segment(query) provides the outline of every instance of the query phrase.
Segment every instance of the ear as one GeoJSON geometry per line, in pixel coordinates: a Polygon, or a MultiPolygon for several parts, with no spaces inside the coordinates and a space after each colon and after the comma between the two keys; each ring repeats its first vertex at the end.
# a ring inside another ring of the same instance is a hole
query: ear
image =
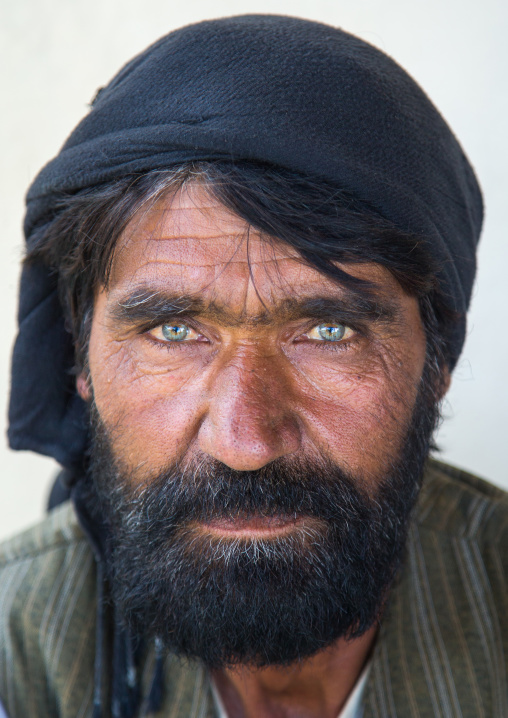
{"type": "Polygon", "coordinates": [[[79,395],[85,402],[89,402],[91,399],[91,394],[90,377],[89,373],[83,370],[77,377],[76,382],[76,388],[79,395]]]}

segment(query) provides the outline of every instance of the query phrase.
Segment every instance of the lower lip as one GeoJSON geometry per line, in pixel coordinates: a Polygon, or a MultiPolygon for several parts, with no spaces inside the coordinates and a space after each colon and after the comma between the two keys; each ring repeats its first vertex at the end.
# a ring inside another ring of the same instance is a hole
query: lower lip
{"type": "Polygon", "coordinates": [[[230,538],[260,538],[279,537],[294,531],[303,527],[306,522],[303,518],[285,517],[259,517],[253,518],[227,520],[214,520],[200,524],[200,528],[208,533],[230,538]]]}

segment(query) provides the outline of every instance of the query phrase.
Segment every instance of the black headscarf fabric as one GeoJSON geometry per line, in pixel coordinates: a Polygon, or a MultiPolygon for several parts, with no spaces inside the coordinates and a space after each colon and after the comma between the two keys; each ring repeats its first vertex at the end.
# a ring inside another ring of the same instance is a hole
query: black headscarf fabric
{"type": "MultiPolygon", "coordinates": [[[[368,203],[403,230],[418,234],[428,245],[441,266],[440,281],[452,309],[465,314],[469,303],[475,272],[475,251],[482,223],[482,197],[471,166],[444,120],[414,81],[389,57],[356,37],[326,25],[289,17],[253,15],[204,22],[169,33],[125,66],[98,95],[91,110],[70,136],[58,155],[40,172],[28,192],[25,231],[29,247],[34,231],[52,219],[56,196],[137,172],[167,167],[183,161],[209,159],[259,160],[331,181],[368,203]]],[[[25,268],[21,286],[18,335],[13,360],[9,439],[14,449],[30,449],[53,456],[65,466],[80,466],[86,444],[85,408],[75,391],[71,374],[73,347],[65,331],[55,283],[45,267],[25,268]]],[[[458,329],[453,357],[458,357],[464,340],[465,323],[458,329]]]]}

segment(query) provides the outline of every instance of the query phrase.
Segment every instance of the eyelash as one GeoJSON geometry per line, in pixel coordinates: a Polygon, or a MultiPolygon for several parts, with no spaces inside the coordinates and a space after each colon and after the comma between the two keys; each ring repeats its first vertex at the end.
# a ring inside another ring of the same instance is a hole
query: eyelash
{"type": "MultiPolygon", "coordinates": [[[[182,350],[190,343],[188,342],[181,341],[165,342],[157,339],[151,336],[150,332],[158,327],[168,324],[177,323],[176,321],[171,319],[166,322],[160,322],[144,327],[139,330],[139,334],[144,336],[158,349],[167,351],[182,350]]],[[[200,331],[190,322],[186,320],[185,325],[197,332],[200,331]]]]}
{"type": "MultiPolygon", "coordinates": [[[[353,337],[344,341],[318,341],[308,340],[316,347],[323,351],[342,352],[350,351],[358,342],[360,338],[364,333],[361,329],[350,324],[343,324],[354,331],[353,337]]],[[[189,343],[184,341],[165,342],[150,336],[149,332],[165,323],[173,323],[169,320],[161,324],[160,322],[140,329],[139,333],[147,337],[157,349],[168,351],[180,350],[184,350],[189,343]]],[[[187,321],[184,323],[195,331],[199,331],[191,322],[187,321]]],[[[300,336],[308,332],[318,324],[311,324],[300,336]]],[[[341,324],[342,322],[336,320],[328,322],[331,324],[341,324]]],[[[321,325],[327,322],[320,322],[321,325]]]]}
{"type": "Polygon", "coordinates": [[[173,351],[177,350],[181,351],[185,348],[187,348],[188,342],[164,342],[153,338],[148,335],[148,338],[155,347],[156,349],[164,351],[173,351]]]}
{"type": "Polygon", "coordinates": [[[323,342],[315,341],[314,346],[320,350],[325,351],[339,352],[343,352],[350,351],[357,342],[355,337],[348,340],[343,341],[321,341],[323,342]]]}
{"type": "Polygon", "coordinates": [[[354,334],[352,337],[343,341],[314,341],[312,345],[322,351],[343,352],[351,351],[367,334],[367,330],[363,327],[358,326],[357,324],[349,321],[342,321],[339,319],[329,319],[324,321],[319,322],[319,324],[313,323],[309,324],[306,329],[302,332],[302,335],[309,332],[315,327],[324,324],[340,324],[352,330],[354,334]]]}

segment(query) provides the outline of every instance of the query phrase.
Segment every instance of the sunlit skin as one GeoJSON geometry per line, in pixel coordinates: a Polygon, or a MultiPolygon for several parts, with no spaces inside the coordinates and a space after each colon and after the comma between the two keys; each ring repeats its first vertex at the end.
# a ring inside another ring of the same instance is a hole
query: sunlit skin
{"type": "MultiPolygon", "coordinates": [[[[406,294],[386,269],[372,264],[343,266],[350,273],[373,282],[372,299],[366,306],[352,292],[305,264],[289,246],[268,240],[215,201],[201,185],[191,185],[134,218],[118,242],[109,285],[97,291],[89,350],[89,376],[79,376],[78,389],[84,399],[91,399],[91,384],[98,412],[110,432],[115,455],[134,482],[140,484],[178,458],[182,463],[204,454],[240,471],[258,469],[279,457],[328,458],[360,478],[365,489],[371,494],[399,451],[414,403],[425,359],[425,339],[416,299],[406,294]]],[[[241,668],[217,674],[216,681],[231,717],[336,717],[353,686],[375,641],[375,628],[356,641],[338,641],[331,648],[288,669],[268,668],[258,671],[241,668]]],[[[289,522],[253,518],[196,527],[202,532],[253,540],[301,530],[306,517],[289,522]]]]}

